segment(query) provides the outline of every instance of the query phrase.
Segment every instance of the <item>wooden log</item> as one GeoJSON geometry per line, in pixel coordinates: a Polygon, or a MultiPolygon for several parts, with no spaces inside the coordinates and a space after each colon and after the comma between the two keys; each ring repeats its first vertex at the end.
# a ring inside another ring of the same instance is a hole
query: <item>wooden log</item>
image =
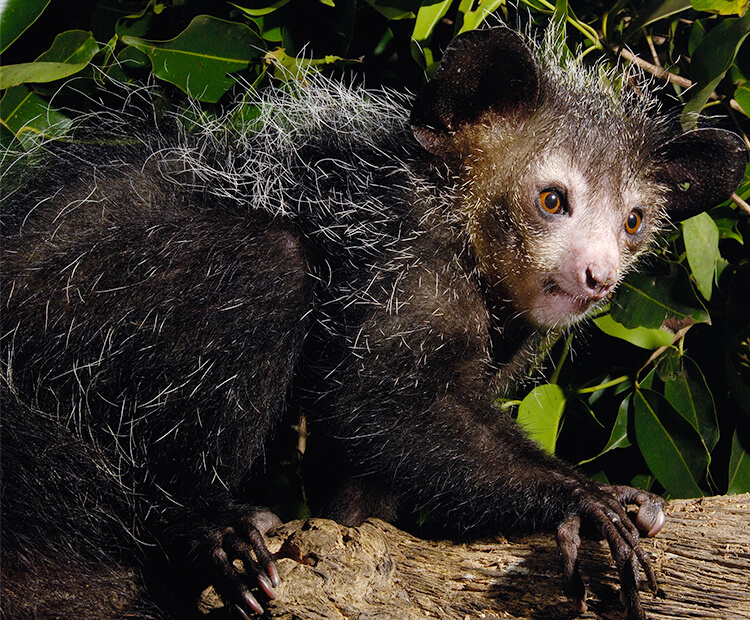
{"type": "MultiPolygon", "coordinates": [[[[406,620],[432,618],[463,620],[479,618],[557,620],[577,617],[572,604],[562,593],[558,553],[552,536],[539,535],[509,540],[502,537],[464,544],[419,539],[376,519],[352,529],[327,520],[313,519],[285,524],[270,535],[270,549],[277,553],[281,579],[276,600],[266,602],[269,618],[291,620],[406,620]]],[[[656,596],[643,588],[642,596],[648,617],[653,620],[702,619],[723,620],[750,619],[750,494],[736,496],[673,501],[668,505],[668,523],[656,538],[643,541],[656,569],[660,587],[656,596]]],[[[582,618],[613,620],[624,618],[617,576],[604,541],[585,541],[580,553],[582,573],[589,586],[589,610],[582,618]]]]}

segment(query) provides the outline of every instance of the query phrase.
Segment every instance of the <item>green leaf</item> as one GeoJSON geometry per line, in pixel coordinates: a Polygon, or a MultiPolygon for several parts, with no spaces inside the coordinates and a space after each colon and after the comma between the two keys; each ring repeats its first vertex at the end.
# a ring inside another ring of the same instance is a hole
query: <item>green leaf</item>
{"type": "Polygon", "coordinates": [[[719,438],[719,429],[714,400],[702,371],[695,361],[685,356],[680,356],[678,351],[672,350],[659,361],[658,372],[660,377],[664,383],[664,395],[677,412],[699,433],[709,454],[714,448],[719,438]]]}
{"type": "Polygon", "coordinates": [[[649,475],[643,474],[638,474],[631,479],[628,483],[629,486],[645,490],[649,490],[653,485],[654,477],[649,475]]]}
{"type": "Polygon", "coordinates": [[[88,64],[87,62],[81,63],[37,62],[0,66],[0,91],[26,83],[45,83],[68,77],[83,70],[88,64]]]}
{"type": "Polygon", "coordinates": [[[0,53],[4,52],[12,43],[16,40],[36,21],[46,8],[51,0],[6,0],[0,8],[0,32],[2,35],[0,42],[0,53]]]}
{"type": "Polygon", "coordinates": [[[694,294],[686,269],[677,263],[663,261],[658,271],[632,273],[620,285],[611,304],[611,317],[626,328],[646,327],[654,329],[661,327],[667,320],[681,324],[694,321],[710,323],[710,318],[705,308],[694,294]]]}
{"type": "Polygon", "coordinates": [[[736,89],[734,97],[739,104],[746,116],[750,116],[750,82],[745,82],[747,83],[743,84],[736,89]]]}
{"type": "Polygon", "coordinates": [[[707,12],[722,15],[744,15],[748,8],[748,0],[691,0],[692,5],[695,10],[707,12]]]}
{"type": "Polygon", "coordinates": [[[731,239],[743,246],[744,240],[738,229],[739,219],[738,221],[737,213],[734,209],[727,207],[712,210],[713,218],[719,232],[721,239],[731,239]]]}
{"type": "Polygon", "coordinates": [[[593,319],[593,322],[600,330],[609,335],[626,341],[636,346],[649,350],[654,350],[664,346],[669,346],[674,338],[674,333],[662,328],[649,328],[643,327],[627,328],[614,320],[609,313],[593,319]]]}
{"type": "Polygon", "coordinates": [[[690,0],[653,0],[640,7],[636,16],[631,25],[628,26],[627,37],[629,38],[637,33],[646,26],[655,22],[691,8],[690,0]]]}
{"type": "Polygon", "coordinates": [[[524,398],[520,405],[517,420],[528,435],[550,453],[554,454],[562,414],[566,403],[566,399],[562,389],[556,384],[544,384],[536,387],[524,398]]]}
{"type": "Polygon", "coordinates": [[[656,369],[652,368],[649,372],[639,383],[640,388],[652,389],[653,385],[654,378],[656,377],[656,369]]]}
{"type": "Polygon", "coordinates": [[[239,10],[246,15],[250,17],[260,17],[271,13],[287,4],[291,0],[279,0],[274,2],[265,7],[253,8],[244,7],[233,3],[228,3],[232,6],[239,10]]]}
{"type": "Polygon", "coordinates": [[[627,435],[628,419],[628,413],[632,397],[630,395],[622,401],[618,410],[618,414],[609,439],[605,447],[601,454],[617,448],[629,447],[630,443],[627,435]]]}
{"type": "Polygon", "coordinates": [[[108,65],[114,56],[118,40],[118,35],[113,35],[107,43],[103,44],[102,49],[103,65],[108,65]]]}
{"type": "Polygon", "coordinates": [[[682,118],[682,124],[684,128],[691,128],[695,126],[696,115],[700,113],[718,84],[732,65],[743,42],[750,32],[750,11],[744,17],[724,20],[708,32],[696,49],[691,60],[691,78],[697,85],[697,91],[683,109],[682,118]]]}
{"type": "Polygon", "coordinates": [[[729,468],[728,485],[727,494],[729,495],[750,492],[750,453],[745,445],[744,446],[740,438],[740,433],[737,429],[733,435],[729,468]]]}
{"type": "Polygon", "coordinates": [[[90,61],[99,51],[99,46],[90,33],[80,30],[74,30],[61,33],[56,37],[51,48],[39,56],[35,62],[4,66],[0,67],[0,91],[24,83],[44,83],[66,78],[84,69],[90,61]]]}
{"type": "Polygon", "coordinates": [[[638,389],[634,395],[634,419],[637,444],[649,468],[659,481],[672,496],[680,498],[699,497],[704,495],[699,484],[706,472],[709,462],[709,456],[700,438],[694,429],[677,413],[664,396],[654,391],[638,389]]]}
{"type": "Polygon", "coordinates": [[[151,60],[154,74],[161,79],[176,85],[192,97],[205,102],[216,102],[236,81],[227,74],[246,68],[252,60],[262,57],[265,53],[265,42],[245,25],[226,21],[204,15],[196,17],[182,33],[170,41],[154,42],[130,36],[123,37],[124,42],[147,54],[151,60]]]}
{"type": "Polygon", "coordinates": [[[6,91],[0,103],[0,124],[12,133],[21,143],[26,148],[30,148],[41,139],[45,138],[58,137],[65,134],[70,125],[71,121],[58,111],[49,107],[45,100],[32,93],[24,86],[16,86],[6,91]]]}
{"type": "Polygon", "coordinates": [[[50,49],[40,55],[36,60],[38,62],[54,62],[77,63],[90,61],[99,51],[99,46],[90,32],[79,30],[71,30],[60,33],[56,36],[50,49]]]}
{"type": "Polygon", "coordinates": [[[505,4],[505,0],[479,0],[477,3],[472,0],[463,0],[459,7],[458,23],[460,24],[459,32],[463,32],[473,30],[479,27],[489,15],[505,4]]]}
{"type": "Polygon", "coordinates": [[[389,20],[397,20],[414,18],[421,4],[421,0],[366,0],[367,3],[389,20]]]}
{"type": "Polygon", "coordinates": [[[707,213],[703,212],[682,222],[682,228],[688,263],[695,278],[698,289],[705,298],[710,300],[712,292],[717,263],[721,257],[718,245],[720,236],[718,228],[712,218],[707,213]]]}
{"type": "Polygon", "coordinates": [[[691,56],[705,36],[707,31],[706,24],[711,24],[713,20],[709,21],[709,19],[696,19],[690,31],[689,39],[688,40],[687,53],[691,56]]]}
{"type": "Polygon", "coordinates": [[[130,15],[124,16],[117,20],[115,27],[116,36],[121,38],[127,36],[138,37],[142,37],[146,35],[150,29],[155,19],[155,13],[149,12],[142,15],[130,15]]]}
{"type": "Polygon", "coordinates": [[[622,401],[618,410],[618,414],[606,445],[598,455],[580,462],[579,466],[592,461],[608,452],[618,448],[624,448],[631,445],[627,434],[628,424],[628,413],[632,397],[630,395],[622,401]]]}
{"type": "Polygon", "coordinates": [[[419,42],[427,40],[431,36],[435,26],[445,15],[452,4],[452,0],[437,0],[439,1],[427,2],[419,9],[413,31],[412,35],[413,39],[419,42]]]}
{"type": "Polygon", "coordinates": [[[436,25],[445,15],[452,3],[452,0],[439,0],[436,2],[429,2],[429,0],[418,11],[412,35],[411,48],[413,58],[428,69],[434,62],[432,51],[428,44],[429,40],[436,25]]]}
{"type": "Polygon", "coordinates": [[[610,484],[610,482],[605,472],[600,470],[600,471],[593,473],[588,476],[590,479],[605,485],[610,484]]]}

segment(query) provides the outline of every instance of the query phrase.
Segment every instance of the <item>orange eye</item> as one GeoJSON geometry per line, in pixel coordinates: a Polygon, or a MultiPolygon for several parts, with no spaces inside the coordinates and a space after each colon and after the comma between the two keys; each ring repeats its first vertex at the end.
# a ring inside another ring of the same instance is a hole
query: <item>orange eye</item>
{"type": "Polygon", "coordinates": [[[540,193],[539,196],[540,205],[545,212],[552,214],[557,214],[563,211],[563,200],[558,192],[554,190],[545,190],[540,193]]]}
{"type": "Polygon", "coordinates": [[[629,214],[625,224],[625,228],[627,233],[632,235],[637,233],[640,229],[642,224],[642,216],[640,212],[636,210],[632,210],[629,214]]]}

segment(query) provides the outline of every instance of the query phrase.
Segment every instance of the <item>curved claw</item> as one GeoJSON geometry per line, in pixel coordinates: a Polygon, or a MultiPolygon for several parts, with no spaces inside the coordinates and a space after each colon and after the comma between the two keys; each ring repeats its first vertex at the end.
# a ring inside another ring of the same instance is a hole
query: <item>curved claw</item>
{"type": "Polygon", "coordinates": [[[640,531],[649,537],[655,536],[663,527],[666,522],[666,516],[664,512],[665,502],[661,497],[643,490],[621,485],[602,486],[603,491],[610,493],[624,506],[631,504],[637,505],[638,510],[635,516],[635,523],[640,531]]]}
{"type": "Polygon", "coordinates": [[[662,529],[666,521],[666,517],[663,511],[659,509],[655,514],[651,507],[641,507],[637,513],[636,524],[639,528],[646,532],[647,537],[653,537],[662,529]]]}
{"type": "Polygon", "coordinates": [[[236,524],[225,528],[211,535],[211,555],[215,577],[214,586],[226,604],[230,606],[238,617],[244,619],[256,614],[264,613],[263,608],[250,590],[248,583],[255,581],[268,599],[275,599],[274,588],[279,584],[279,576],[273,558],[265,543],[263,533],[280,522],[279,518],[267,511],[254,511],[239,518],[236,524]],[[233,562],[236,558],[242,562],[244,573],[240,572],[233,562]]]}

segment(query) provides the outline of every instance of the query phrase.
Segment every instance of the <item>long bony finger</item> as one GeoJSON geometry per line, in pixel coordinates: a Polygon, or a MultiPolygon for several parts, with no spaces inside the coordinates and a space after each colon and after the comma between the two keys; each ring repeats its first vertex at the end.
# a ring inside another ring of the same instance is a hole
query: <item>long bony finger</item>
{"type": "Polygon", "coordinates": [[[556,535],[556,539],[561,557],[564,589],[567,595],[575,601],[578,613],[583,613],[587,612],[586,597],[586,588],[580,575],[578,559],[578,553],[581,543],[579,533],[581,521],[579,516],[573,516],[559,526],[556,535]]]}

